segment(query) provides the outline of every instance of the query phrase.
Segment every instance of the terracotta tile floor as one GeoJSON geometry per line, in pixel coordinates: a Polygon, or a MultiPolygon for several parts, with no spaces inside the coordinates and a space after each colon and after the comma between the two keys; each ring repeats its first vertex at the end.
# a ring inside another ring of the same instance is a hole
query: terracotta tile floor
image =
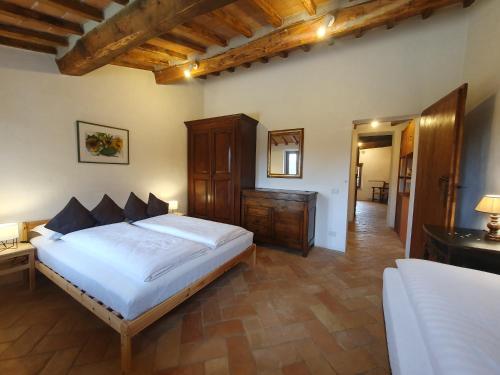
{"type": "MultiPolygon", "coordinates": [[[[389,373],[381,304],[381,278],[383,268],[394,265],[394,259],[403,256],[403,249],[395,233],[384,225],[386,205],[362,203],[358,206],[358,218],[350,230],[347,254],[314,248],[307,259],[295,253],[259,246],[258,266],[254,272],[244,265],[237,267],[146,330],[134,339],[134,374],[198,375],[239,374],[297,375],[308,374],[384,374],[389,373]]],[[[50,282],[39,275],[35,293],[28,293],[24,286],[0,287],[0,374],[119,374],[119,336],[50,282]]]]}

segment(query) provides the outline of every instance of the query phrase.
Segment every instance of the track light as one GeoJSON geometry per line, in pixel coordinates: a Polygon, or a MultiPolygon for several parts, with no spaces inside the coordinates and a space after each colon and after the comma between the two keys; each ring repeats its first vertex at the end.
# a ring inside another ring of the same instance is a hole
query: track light
{"type": "Polygon", "coordinates": [[[328,27],[329,29],[334,24],[335,20],[335,16],[331,14],[327,14],[323,19],[323,21],[319,28],[317,30],[317,37],[320,39],[324,38],[326,35],[328,27]]]}
{"type": "Polygon", "coordinates": [[[195,62],[191,64],[184,70],[184,75],[186,79],[188,79],[192,77],[192,71],[198,69],[199,65],[197,62],[195,62]]]}

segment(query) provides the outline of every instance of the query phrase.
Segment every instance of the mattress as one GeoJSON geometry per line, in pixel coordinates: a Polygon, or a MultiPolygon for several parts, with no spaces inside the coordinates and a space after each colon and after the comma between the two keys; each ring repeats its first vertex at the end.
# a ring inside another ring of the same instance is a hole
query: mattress
{"type": "Polygon", "coordinates": [[[421,334],[416,317],[403,284],[399,271],[394,268],[388,268],[384,270],[383,279],[383,304],[389,357],[392,373],[394,375],[430,375],[434,374],[426,347],[421,334]]]}
{"type": "Polygon", "coordinates": [[[461,268],[429,261],[413,259],[396,260],[398,269],[385,269],[384,275],[383,301],[390,361],[393,374],[401,374],[486,375],[500,374],[500,276],[475,270],[461,268]]]}
{"type": "Polygon", "coordinates": [[[131,320],[172,296],[197,280],[243,252],[253,243],[253,233],[247,233],[198,258],[194,259],[150,282],[143,282],[137,281],[114,269],[72,246],[62,240],[53,241],[41,236],[33,238],[31,242],[37,249],[37,257],[40,261],[65,278],[119,313],[127,320],[131,320]]]}

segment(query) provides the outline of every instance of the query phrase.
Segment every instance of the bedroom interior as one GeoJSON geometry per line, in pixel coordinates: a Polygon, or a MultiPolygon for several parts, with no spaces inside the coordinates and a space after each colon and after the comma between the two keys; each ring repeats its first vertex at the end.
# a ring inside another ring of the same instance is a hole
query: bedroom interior
{"type": "Polygon", "coordinates": [[[4,176],[0,189],[0,374],[403,374],[494,374],[500,372],[500,342],[493,327],[498,327],[500,279],[499,204],[500,76],[500,3],[495,0],[0,0],[0,171],[4,176]]]}

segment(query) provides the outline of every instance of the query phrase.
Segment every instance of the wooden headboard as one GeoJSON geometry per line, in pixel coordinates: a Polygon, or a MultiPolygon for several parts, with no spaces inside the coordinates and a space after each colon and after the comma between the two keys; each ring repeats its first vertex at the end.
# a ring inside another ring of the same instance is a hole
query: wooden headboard
{"type": "Polygon", "coordinates": [[[20,239],[21,242],[25,242],[29,241],[29,232],[36,227],[43,224],[45,224],[50,220],[37,220],[39,221],[34,221],[24,222],[21,224],[22,226],[21,230],[20,239]]]}

